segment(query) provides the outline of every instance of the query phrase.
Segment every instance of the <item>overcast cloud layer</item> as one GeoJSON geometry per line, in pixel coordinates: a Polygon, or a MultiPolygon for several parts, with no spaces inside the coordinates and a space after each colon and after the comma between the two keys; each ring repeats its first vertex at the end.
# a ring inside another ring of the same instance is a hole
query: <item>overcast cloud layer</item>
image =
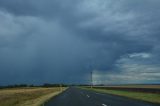
{"type": "Polygon", "coordinates": [[[48,82],[49,83],[57,83],[61,82],[66,83],[89,83],[90,79],[89,75],[92,70],[93,72],[94,84],[113,84],[136,83],[160,83],[160,15],[160,0],[66,0],[0,0],[0,85],[19,83],[30,83],[39,84],[48,82]]]}

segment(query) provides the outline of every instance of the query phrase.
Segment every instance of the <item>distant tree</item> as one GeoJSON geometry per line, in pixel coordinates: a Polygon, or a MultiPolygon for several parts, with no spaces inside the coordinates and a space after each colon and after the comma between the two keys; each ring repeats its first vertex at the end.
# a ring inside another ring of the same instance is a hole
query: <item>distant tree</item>
{"type": "Polygon", "coordinates": [[[31,84],[32,85],[28,85],[28,87],[35,87],[35,85],[31,84]]]}
{"type": "Polygon", "coordinates": [[[44,87],[57,87],[61,86],[62,87],[66,87],[68,85],[62,84],[55,84],[45,83],[41,86],[44,87]]]}

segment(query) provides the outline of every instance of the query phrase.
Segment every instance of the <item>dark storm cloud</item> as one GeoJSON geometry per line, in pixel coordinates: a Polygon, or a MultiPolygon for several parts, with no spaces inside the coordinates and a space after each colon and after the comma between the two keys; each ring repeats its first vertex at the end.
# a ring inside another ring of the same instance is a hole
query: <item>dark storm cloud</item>
{"type": "MultiPolygon", "coordinates": [[[[31,83],[56,82],[85,83],[89,81],[88,75],[92,69],[110,73],[110,82],[106,82],[101,74],[97,74],[97,80],[103,79],[100,83],[111,83],[115,73],[122,73],[122,75],[115,75],[115,80],[122,80],[128,77],[128,82],[123,81],[126,83],[133,82],[129,72],[136,62],[138,61],[137,70],[141,69],[145,70],[149,68],[145,65],[148,64],[152,67],[157,67],[152,70],[158,73],[159,65],[159,39],[160,41],[159,32],[160,24],[159,17],[160,19],[159,11],[160,13],[159,0],[149,1],[151,0],[136,0],[132,1],[124,0],[81,0],[71,0],[67,1],[63,0],[26,0],[28,1],[16,0],[12,1],[0,0],[0,64],[0,75],[2,84],[9,83],[21,83],[26,82],[31,83]],[[150,58],[145,59],[138,57],[138,56],[144,54],[152,54],[150,58]],[[136,59],[125,57],[128,56],[133,56],[134,54],[138,55],[136,59]],[[128,67],[123,68],[126,64],[128,67]],[[13,82],[9,79],[14,79],[13,82]],[[148,60],[152,62],[147,63],[148,60]],[[153,63],[158,65],[154,66],[153,63]],[[8,79],[5,77],[11,77],[8,79]]],[[[153,77],[155,75],[146,75],[146,77],[141,80],[142,84],[147,77],[153,77]]],[[[148,82],[160,81],[157,77],[156,78],[148,82]]],[[[135,74],[139,73],[135,69],[135,74]]],[[[145,73],[142,70],[140,73],[145,73]]],[[[113,81],[115,83],[119,83],[114,81],[113,81]]]]}

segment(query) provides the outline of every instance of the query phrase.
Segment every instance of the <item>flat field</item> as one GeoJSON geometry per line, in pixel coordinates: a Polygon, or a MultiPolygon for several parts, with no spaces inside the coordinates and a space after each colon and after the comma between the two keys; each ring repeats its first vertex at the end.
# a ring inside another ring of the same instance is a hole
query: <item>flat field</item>
{"type": "Polygon", "coordinates": [[[42,88],[38,87],[36,88],[16,88],[4,89],[0,89],[0,106],[39,106],[43,104],[44,102],[48,100],[52,97],[60,93],[60,89],[58,87],[48,88],[42,88]]]}
{"type": "Polygon", "coordinates": [[[118,86],[94,86],[93,88],[85,87],[86,88],[82,87],[85,89],[94,91],[102,93],[112,94],[113,95],[122,96],[130,98],[144,101],[153,103],[160,104],[160,85],[120,85],[118,86]]]}
{"type": "Polygon", "coordinates": [[[120,90],[125,91],[140,92],[150,93],[154,93],[158,94],[159,93],[160,95],[160,85],[119,85],[115,86],[94,86],[94,88],[99,88],[109,90],[120,90]]]}

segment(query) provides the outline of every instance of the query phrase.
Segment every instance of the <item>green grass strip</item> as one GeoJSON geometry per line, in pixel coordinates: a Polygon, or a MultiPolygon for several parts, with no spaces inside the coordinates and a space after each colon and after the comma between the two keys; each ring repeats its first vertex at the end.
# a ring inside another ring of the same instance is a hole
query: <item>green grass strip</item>
{"type": "Polygon", "coordinates": [[[103,90],[105,89],[90,88],[83,88],[85,89],[94,91],[102,93],[112,94],[115,95],[122,96],[130,98],[144,101],[153,103],[160,104],[160,94],[147,93],[141,92],[133,92],[129,91],[115,90],[105,90],[107,89],[103,90]]]}

